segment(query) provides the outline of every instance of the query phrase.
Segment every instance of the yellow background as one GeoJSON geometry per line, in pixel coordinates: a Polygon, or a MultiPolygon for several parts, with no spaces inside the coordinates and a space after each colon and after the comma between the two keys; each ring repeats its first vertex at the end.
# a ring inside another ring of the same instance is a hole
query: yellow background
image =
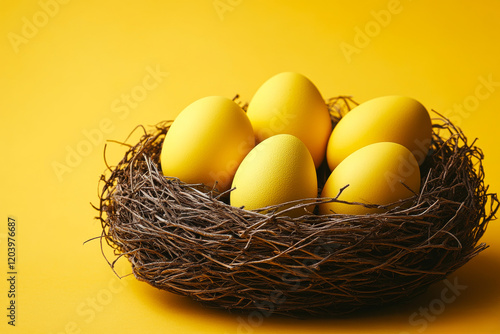
{"type": "MultiPolygon", "coordinates": [[[[483,240],[492,246],[452,276],[464,288],[454,301],[437,310],[445,285],[439,282],[421,297],[404,305],[390,307],[347,319],[292,320],[276,317],[252,318],[204,308],[188,299],[156,290],[130,276],[119,281],[102,257],[98,241],[83,242],[100,234],[100,228],[90,203],[97,203],[97,181],[104,170],[103,151],[105,140],[123,140],[137,124],[149,125],[172,118],[189,103],[208,94],[232,97],[238,92],[246,101],[267,78],[281,71],[295,71],[305,74],[317,85],[325,98],[348,93],[360,101],[387,94],[410,95],[428,107],[449,115],[485,151],[486,180],[492,192],[499,191],[498,131],[500,96],[500,4],[496,1],[433,1],[427,0],[317,1],[211,0],[189,1],[103,1],[3,0],[0,6],[0,134],[1,138],[0,245],[0,333],[382,333],[500,333],[500,229],[497,222],[491,223],[483,240]],[[17,327],[7,326],[7,217],[17,218],[18,276],[17,327]],[[416,323],[409,320],[414,312],[434,306],[432,317],[416,323]],[[79,149],[80,160],[69,153],[79,149]],[[155,82],[150,73],[157,71],[155,82]]],[[[120,261],[117,270],[121,276],[131,272],[127,260],[120,261]]],[[[117,148],[110,149],[110,160],[117,159],[122,152],[117,148]]]]}

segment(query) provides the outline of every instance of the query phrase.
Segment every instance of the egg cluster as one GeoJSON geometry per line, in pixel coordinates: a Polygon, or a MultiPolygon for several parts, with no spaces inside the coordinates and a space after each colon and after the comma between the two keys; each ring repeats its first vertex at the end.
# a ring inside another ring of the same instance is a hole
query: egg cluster
{"type": "MultiPolygon", "coordinates": [[[[230,190],[229,201],[231,205],[251,210],[318,197],[333,198],[338,200],[319,205],[319,214],[364,214],[384,211],[376,205],[386,206],[408,198],[420,191],[420,166],[427,156],[432,138],[432,123],[426,108],[413,98],[401,96],[384,96],[370,100],[354,108],[333,126],[328,107],[316,86],[306,77],[298,73],[284,72],[271,77],[256,91],[245,112],[235,101],[219,96],[204,97],[187,106],[175,119],[165,137],[161,153],[161,172],[167,177],[174,177],[190,184],[202,183],[223,192],[230,190]],[[319,194],[317,171],[323,163],[327,163],[330,175],[319,194]],[[374,206],[356,205],[351,203],[374,204],[374,206]]],[[[294,217],[312,213],[313,208],[286,210],[286,215],[294,217]]]]}

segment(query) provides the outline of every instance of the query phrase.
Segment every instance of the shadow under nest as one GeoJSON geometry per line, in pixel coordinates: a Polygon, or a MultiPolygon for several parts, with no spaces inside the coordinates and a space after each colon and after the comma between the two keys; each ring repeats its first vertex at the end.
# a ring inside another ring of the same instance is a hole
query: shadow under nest
{"type": "MultiPolygon", "coordinates": [[[[433,140],[430,152],[421,167],[422,185],[419,193],[387,212],[365,215],[318,215],[304,211],[305,215],[297,218],[276,215],[269,211],[249,211],[227,204],[227,194],[221,194],[200,184],[185,184],[177,179],[164,177],[159,163],[162,143],[172,121],[159,123],[148,131],[143,127],[144,134],[137,144],[130,145],[123,159],[101,176],[100,200],[97,208],[102,227],[101,246],[104,239],[115,251],[116,259],[110,263],[111,268],[122,255],[129,260],[136,278],[160,289],[187,296],[211,306],[243,311],[264,310],[291,316],[314,315],[339,315],[362,309],[408,300],[424,292],[430,285],[443,279],[489,246],[479,242],[489,222],[494,219],[499,205],[496,194],[490,194],[484,182],[483,153],[473,142],[469,143],[462,131],[439,114],[438,118],[433,119],[433,140]]],[[[334,123],[351,108],[352,99],[338,96],[327,101],[334,123]]],[[[295,203],[299,208],[337,199],[311,199],[295,203]]],[[[327,167],[321,166],[319,174],[320,185],[326,181],[327,167]]]]}

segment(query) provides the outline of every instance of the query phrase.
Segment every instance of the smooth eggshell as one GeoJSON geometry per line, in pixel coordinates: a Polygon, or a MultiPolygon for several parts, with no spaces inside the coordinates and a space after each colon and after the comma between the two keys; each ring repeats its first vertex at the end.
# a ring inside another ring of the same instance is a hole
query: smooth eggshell
{"type": "MultiPolygon", "coordinates": [[[[257,209],[290,201],[317,197],[317,180],[316,171],[313,160],[305,144],[293,135],[281,134],[269,138],[258,144],[243,160],[236,173],[232,185],[235,189],[230,193],[230,204],[237,207],[243,207],[248,210],[257,209]]],[[[294,217],[306,213],[305,209],[295,209],[283,214],[294,217]]]]}
{"type": "Polygon", "coordinates": [[[380,142],[396,142],[406,147],[413,153],[420,165],[427,155],[432,140],[432,123],[428,112],[422,104],[413,98],[401,96],[383,96],[364,102],[347,113],[334,128],[329,139],[327,150],[327,159],[330,170],[334,169],[342,160],[355,151],[370,144],[380,142]]]}
{"type": "Polygon", "coordinates": [[[218,191],[224,191],[229,189],[236,170],[243,159],[255,145],[255,140],[251,124],[243,109],[233,101],[227,98],[219,96],[210,96],[199,99],[185,108],[174,121],[167,133],[164,140],[161,153],[161,164],[163,175],[171,177],[176,177],[187,183],[203,183],[211,188],[217,182],[218,191]]]}
{"type": "MultiPolygon", "coordinates": [[[[391,142],[381,142],[366,146],[356,151],[343,160],[333,171],[329,177],[322,191],[321,197],[336,198],[340,192],[339,200],[358,203],[382,205],[392,204],[398,201],[412,197],[414,193],[418,193],[420,188],[420,172],[418,162],[410,151],[405,147],[399,144],[391,142]],[[345,186],[347,187],[340,193],[345,186]],[[410,191],[405,185],[409,187],[410,191]]],[[[385,210],[378,208],[368,208],[361,205],[354,205],[335,202],[319,205],[321,214],[337,213],[342,214],[361,214],[382,212],[385,210]]]]}
{"type": "Polygon", "coordinates": [[[325,158],[328,139],[332,128],[330,115],[326,104],[316,86],[307,78],[300,74],[292,72],[283,72],[272,77],[262,84],[249,103],[247,114],[253,126],[257,142],[260,142],[276,134],[291,134],[302,140],[309,150],[317,168],[325,158]]]}

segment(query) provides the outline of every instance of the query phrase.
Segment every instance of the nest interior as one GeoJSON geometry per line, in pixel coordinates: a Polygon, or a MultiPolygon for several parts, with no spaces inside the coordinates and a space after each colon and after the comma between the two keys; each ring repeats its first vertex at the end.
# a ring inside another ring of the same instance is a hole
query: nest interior
{"type": "MultiPolygon", "coordinates": [[[[135,277],[157,288],[188,296],[209,305],[227,309],[264,310],[286,315],[309,314],[335,315],[410,299],[426,290],[429,285],[441,280],[488,247],[480,241],[489,221],[494,219],[499,204],[496,195],[489,193],[484,181],[483,154],[474,142],[470,143],[461,130],[440,115],[433,120],[433,140],[430,152],[421,168],[422,182],[421,192],[407,201],[406,206],[397,206],[384,213],[365,215],[320,215],[309,213],[297,218],[291,218],[268,211],[250,211],[230,206],[221,194],[200,184],[185,184],[177,179],[164,177],[159,163],[162,141],[172,121],[163,122],[144,132],[139,142],[129,146],[125,156],[101,176],[100,199],[97,208],[102,227],[102,239],[115,249],[115,261],[108,261],[112,267],[117,259],[124,256],[130,261],[135,277]]],[[[352,107],[353,101],[345,96],[327,100],[334,124],[352,107]]],[[[297,207],[310,206],[309,202],[295,203],[297,207]]],[[[327,171],[319,176],[324,181],[327,171]]],[[[337,199],[317,199],[318,202],[337,199]]]]}

